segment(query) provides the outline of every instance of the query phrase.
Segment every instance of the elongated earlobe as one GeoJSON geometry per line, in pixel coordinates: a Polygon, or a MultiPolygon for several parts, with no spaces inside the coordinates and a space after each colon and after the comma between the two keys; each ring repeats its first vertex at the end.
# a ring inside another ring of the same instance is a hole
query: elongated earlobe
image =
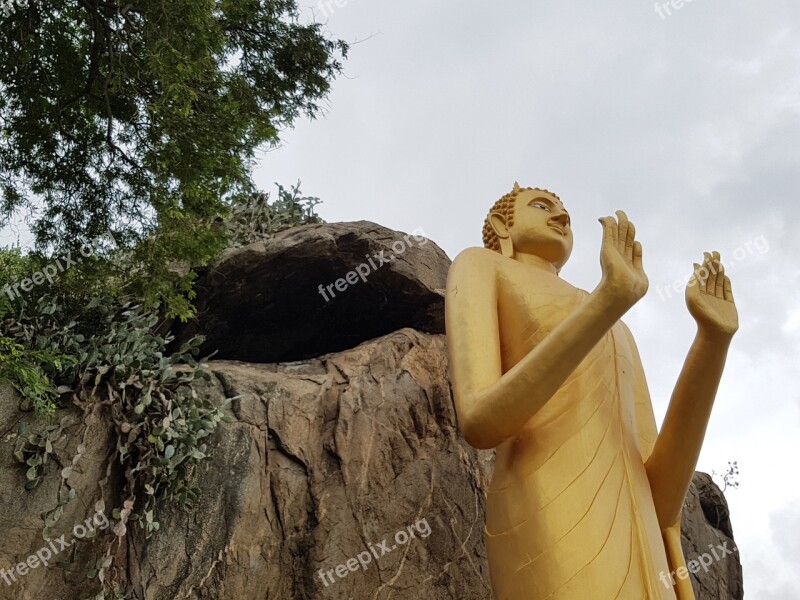
{"type": "Polygon", "coordinates": [[[506,238],[500,238],[499,241],[502,255],[508,258],[512,258],[514,253],[513,250],[513,244],[509,236],[506,238]]]}
{"type": "Polygon", "coordinates": [[[491,213],[489,216],[489,222],[499,241],[501,253],[504,256],[509,258],[513,257],[513,244],[504,217],[498,213],[491,213]]]}

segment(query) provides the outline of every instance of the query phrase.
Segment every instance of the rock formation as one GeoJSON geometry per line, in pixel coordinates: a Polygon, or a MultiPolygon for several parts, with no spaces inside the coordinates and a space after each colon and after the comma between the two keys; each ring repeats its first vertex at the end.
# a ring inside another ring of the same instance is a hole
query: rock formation
{"type": "Polygon", "coordinates": [[[705,565],[711,560],[711,566],[707,570],[702,567],[690,575],[697,600],[741,600],[743,596],[743,574],[737,545],[734,540],[727,502],[723,494],[708,474],[699,472],[695,475],[684,505],[682,524],[682,545],[687,564],[692,560],[701,561],[701,557],[705,557],[705,565]]]}
{"type": "MultiPolygon", "coordinates": [[[[274,242],[232,251],[201,275],[203,308],[197,322],[179,331],[182,336],[205,331],[221,353],[210,363],[213,379],[197,390],[219,401],[237,395],[231,406],[232,422],[219,429],[210,444],[211,455],[195,473],[203,495],[190,510],[163,503],[159,507],[160,531],[146,541],[133,527],[117,553],[138,600],[394,599],[487,600],[491,598],[483,536],[485,491],[491,476],[492,452],[475,452],[459,435],[448,381],[441,298],[448,261],[432,241],[381,267],[325,303],[316,288],[341,278],[368,254],[405,238],[371,223],[306,226],[283,234],[274,242]]],[[[55,466],[44,484],[32,492],[24,491],[25,473],[12,457],[17,422],[30,416],[18,412],[12,394],[0,391],[0,569],[12,567],[42,547],[40,513],[54,506],[60,467],[55,466]]],[[[78,497],[67,506],[53,537],[73,538],[70,529],[92,515],[100,480],[107,476],[112,491],[117,467],[108,463],[110,428],[99,405],[82,420],[74,408],[60,412],[67,436],[57,451],[68,463],[81,443],[85,448],[69,480],[78,497]]],[[[80,599],[108,527],[95,539],[81,539],[58,556],[73,561],[65,565],[39,566],[9,585],[0,579],[0,600],[80,599]]],[[[725,499],[707,475],[697,474],[684,511],[684,550],[688,561],[709,551],[709,544],[733,544],[725,499]]],[[[737,554],[713,561],[707,572],[692,574],[698,600],[742,599],[741,568],[737,554]]],[[[106,496],[108,512],[120,499],[106,496]]]]}
{"type": "Polygon", "coordinates": [[[268,241],[227,250],[215,264],[201,272],[197,281],[197,310],[199,318],[185,325],[175,324],[176,345],[197,334],[206,336],[204,351],[218,353],[216,357],[263,363],[294,361],[352,348],[364,341],[408,327],[427,333],[444,333],[444,288],[450,261],[441,249],[422,235],[406,235],[368,222],[309,225],[280,232],[268,241]]]}

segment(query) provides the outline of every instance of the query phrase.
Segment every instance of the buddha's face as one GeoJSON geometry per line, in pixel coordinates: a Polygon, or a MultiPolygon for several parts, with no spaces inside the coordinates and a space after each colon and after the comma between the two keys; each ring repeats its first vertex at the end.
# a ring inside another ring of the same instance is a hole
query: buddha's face
{"type": "Polygon", "coordinates": [[[558,272],[567,261],[573,248],[573,235],[570,224],[570,217],[560,200],[548,193],[535,190],[523,190],[516,196],[513,224],[507,229],[515,252],[535,255],[545,259],[554,265],[558,272]]]}

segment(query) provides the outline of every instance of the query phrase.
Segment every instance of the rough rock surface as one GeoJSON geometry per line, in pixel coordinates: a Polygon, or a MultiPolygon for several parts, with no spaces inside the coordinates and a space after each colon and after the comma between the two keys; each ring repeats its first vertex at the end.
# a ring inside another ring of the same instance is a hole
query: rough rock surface
{"type": "Polygon", "coordinates": [[[697,600],[743,600],[743,576],[739,553],[733,535],[727,501],[719,488],[708,474],[698,472],[695,475],[684,505],[682,525],[682,545],[687,564],[692,560],[697,560],[699,564],[704,556],[703,565],[713,560],[712,567],[707,571],[701,567],[696,574],[690,575],[697,600]]]}
{"type": "Polygon", "coordinates": [[[268,241],[228,250],[218,261],[200,273],[197,283],[197,318],[186,324],[175,324],[176,344],[198,334],[206,336],[204,352],[219,351],[215,358],[267,363],[300,360],[350,348],[362,342],[407,327],[430,333],[444,333],[443,297],[450,260],[440,248],[422,235],[406,235],[366,221],[302,226],[281,232],[268,241]],[[336,281],[344,291],[336,290],[336,281]]]}
{"type": "Polygon", "coordinates": [[[209,392],[219,399],[225,394],[241,397],[232,406],[236,419],[221,436],[213,458],[203,467],[204,497],[194,516],[174,517],[160,536],[138,547],[136,553],[143,565],[136,577],[147,589],[146,598],[304,599],[309,598],[432,598],[477,599],[488,595],[488,577],[482,534],[483,495],[489,465],[458,436],[446,375],[447,364],[443,336],[430,336],[406,329],[342,353],[294,364],[256,365],[225,361],[212,363],[217,383],[209,392]],[[380,556],[356,571],[323,582],[318,571],[328,571],[368,550],[371,543],[380,556]],[[431,528],[419,527],[428,536],[415,538],[384,555],[377,545],[386,538],[388,549],[396,545],[394,534],[424,519],[431,528]]]}
{"type": "MultiPolygon", "coordinates": [[[[231,406],[234,419],[212,441],[213,455],[197,472],[203,496],[191,512],[166,505],[159,511],[162,530],[148,541],[132,535],[126,550],[127,569],[140,599],[206,598],[240,600],[333,598],[350,599],[426,598],[480,600],[490,596],[483,535],[484,490],[488,484],[492,453],[476,453],[458,434],[448,382],[444,337],[405,329],[341,353],[297,363],[262,365],[223,361],[210,363],[215,377],[202,391],[220,402],[226,396],[240,396],[231,406]],[[328,571],[368,550],[371,543],[380,557],[340,579],[336,574],[324,584],[318,570],[328,571]],[[395,533],[416,524],[416,537],[385,554],[379,543],[386,539],[386,549],[396,545],[395,533]]],[[[51,508],[54,488],[23,492],[24,474],[9,456],[14,437],[10,432],[1,447],[0,479],[3,503],[10,502],[10,511],[0,523],[0,539],[16,541],[0,550],[0,568],[18,563],[41,545],[39,511],[51,508]]],[[[12,588],[0,587],[0,598],[77,598],[79,575],[88,571],[94,542],[81,543],[72,579],[63,577],[57,567],[37,569],[12,588]]],[[[105,468],[105,437],[95,431],[86,440],[89,471],[76,485],[79,498],[95,500],[97,482],[105,468]]],[[[61,519],[65,523],[82,522],[88,510],[77,505],[61,519]]],[[[75,429],[66,445],[72,448],[87,435],[75,429]]]]}
{"type": "MultiPolygon", "coordinates": [[[[66,434],[60,443],[55,446],[55,452],[66,460],[60,466],[51,462],[43,483],[33,491],[24,490],[26,481],[25,468],[13,456],[18,422],[33,422],[32,429],[48,424],[32,418],[30,413],[20,413],[17,408],[19,400],[12,388],[3,382],[0,386],[0,531],[0,569],[11,570],[20,563],[30,560],[31,569],[23,575],[0,571],[0,600],[77,600],[85,588],[86,576],[104,550],[96,539],[77,539],[72,530],[88,518],[94,523],[94,501],[100,498],[98,482],[106,476],[111,429],[98,406],[90,407],[85,419],[77,409],[59,411],[56,422],[60,421],[66,434]],[[88,447],[75,467],[69,482],[78,492],[76,499],[65,507],[63,516],[50,535],[53,547],[42,538],[43,522],[39,515],[56,507],[60,481],[59,472],[75,455],[79,443],[88,447]],[[45,566],[34,553],[43,549],[50,550],[52,555],[45,566]],[[58,541],[63,534],[63,543],[58,541]]],[[[98,532],[110,531],[110,526],[103,528],[99,519],[95,528],[98,532]]]]}

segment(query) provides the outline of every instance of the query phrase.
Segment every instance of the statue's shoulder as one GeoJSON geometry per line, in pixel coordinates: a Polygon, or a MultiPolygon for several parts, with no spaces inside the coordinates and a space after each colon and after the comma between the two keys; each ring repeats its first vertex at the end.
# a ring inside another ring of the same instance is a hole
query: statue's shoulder
{"type": "Polygon", "coordinates": [[[497,264],[498,260],[503,258],[499,253],[483,248],[472,247],[464,250],[456,256],[448,272],[446,287],[446,313],[451,320],[455,314],[480,314],[494,303],[497,275],[499,268],[497,264]]]}
{"type": "Polygon", "coordinates": [[[451,270],[479,270],[484,271],[488,270],[495,271],[505,258],[497,252],[486,248],[470,247],[459,253],[453,262],[451,270]]]}
{"type": "Polygon", "coordinates": [[[448,290],[454,290],[460,288],[472,289],[477,286],[485,290],[492,286],[487,286],[487,282],[495,281],[498,270],[498,259],[504,259],[499,253],[485,248],[472,247],[464,250],[457,255],[448,272],[447,279],[448,290]]]}

